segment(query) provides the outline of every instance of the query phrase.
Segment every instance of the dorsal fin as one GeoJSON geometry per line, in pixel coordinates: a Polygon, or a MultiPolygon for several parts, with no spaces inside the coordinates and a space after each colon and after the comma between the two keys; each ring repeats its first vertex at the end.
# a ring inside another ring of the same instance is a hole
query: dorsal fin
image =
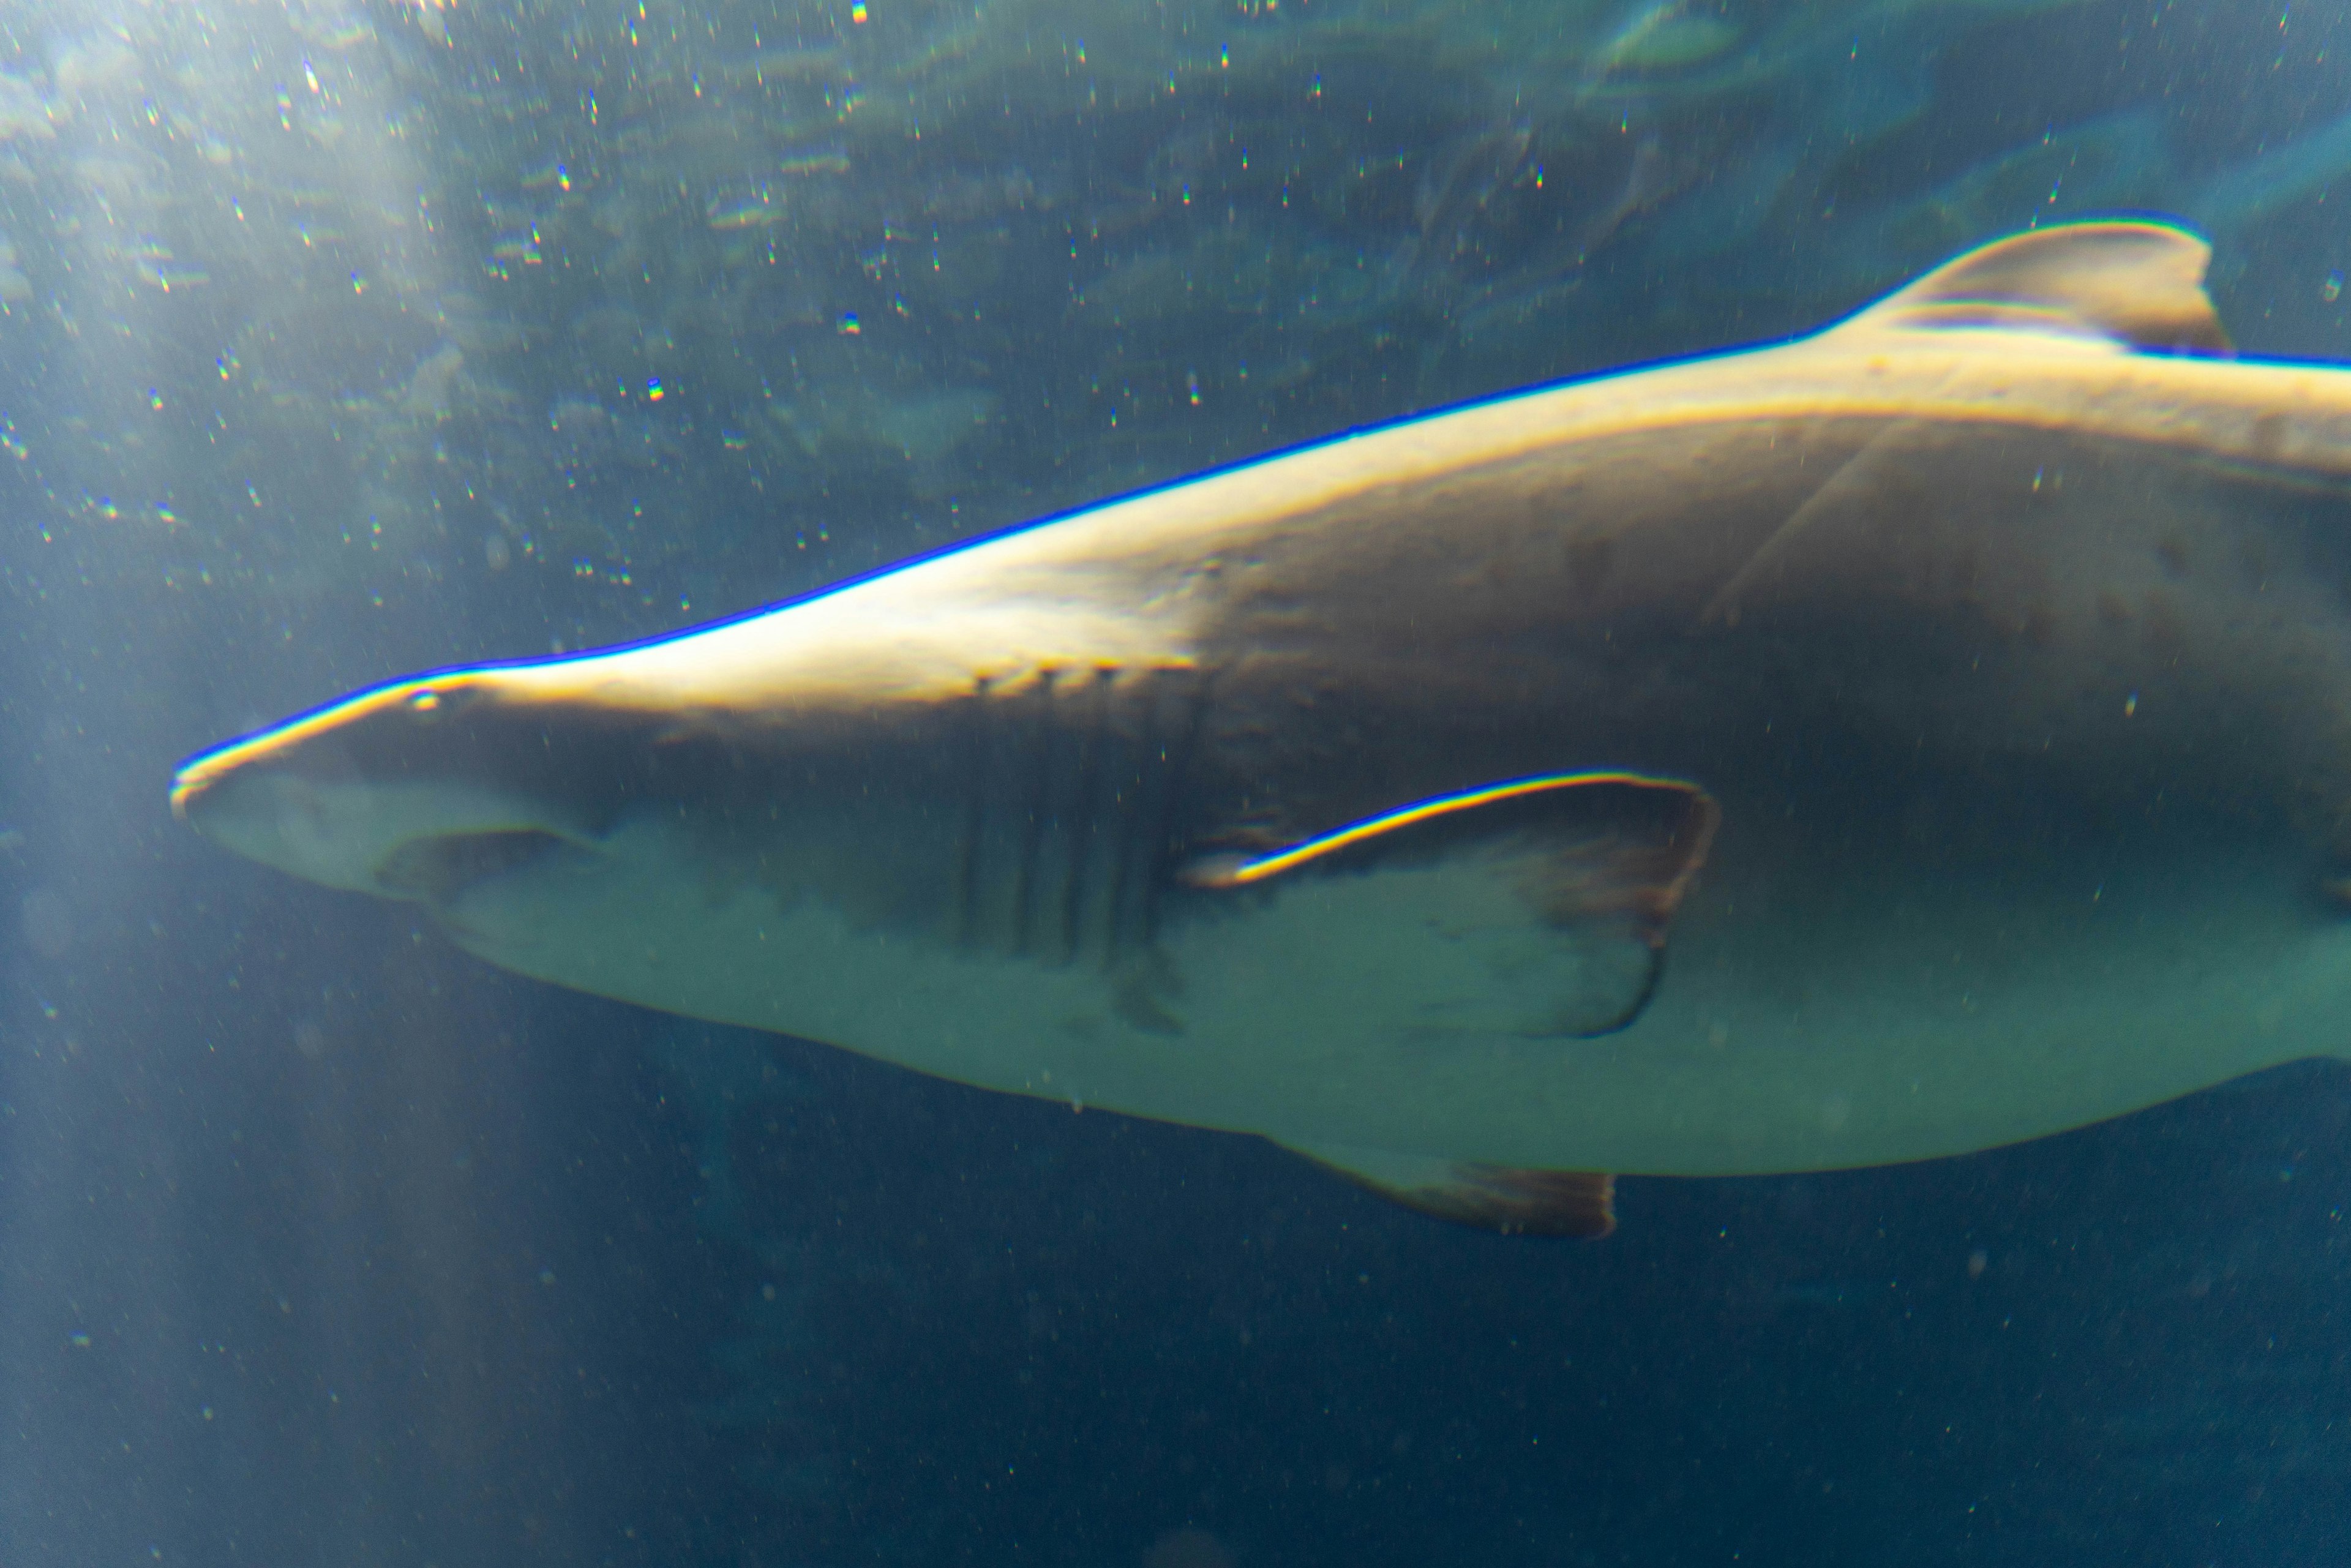
{"type": "Polygon", "coordinates": [[[2098,337],[2140,350],[2227,353],[2232,347],[2202,285],[2211,252],[2206,241],[2185,229],[2156,222],[2088,222],[2038,229],[1991,243],[1951,260],[1851,319],[1838,331],[2000,327],[2098,337]]]}

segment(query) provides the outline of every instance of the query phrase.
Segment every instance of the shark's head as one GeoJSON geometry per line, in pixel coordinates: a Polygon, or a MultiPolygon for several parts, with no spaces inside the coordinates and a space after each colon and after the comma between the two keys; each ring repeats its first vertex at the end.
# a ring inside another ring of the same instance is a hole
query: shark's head
{"type": "Polygon", "coordinates": [[[1011,958],[1064,969],[1097,991],[1148,949],[1159,924],[1167,850],[1181,813],[1172,781],[1198,705],[1197,682],[1181,669],[1124,680],[1100,668],[973,687],[942,699],[929,685],[851,684],[835,662],[800,684],[691,685],[657,667],[660,649],[449,672],[380,687],[191,759],[174,780],[173,810],[219,846],[308,882],[418,904],[464,949],[518,972],[666,1009],[831,1039],[865,1039],[869,1009],[926,985],[987,983],[1018,990],[1011,958]]]}
{"type": "Polygon", "coordinates": [[[651,823],[699,835],[695,852],[740,856],[747,830],[787,898],[812,879],[854,884],[820,890],[844,901],[863,896],[874,862],[930,825],[967,821],[973,749],[1019,744],[970,727],[977,696],[1007,695],[1007,736],[1028,736],[1041,710],[1020,693],[1106,723],[1104,672],[1125,672],[1147,694],[1151,671],[1189,668],[1179,612],[1198,594],[1184,562],[1082,591],[1046,560],[1033,534],[943,557],[808,601],[652,642],[555,658],[446,670],[377,687],[189,759],[173,783],[173,811],[224,848],[322,885],[450,906],[456,893],[555,848],[605,853],[651,823]],[[879,796],[905,806],[885,823],[858,870],[836,870],[843,821],[872,824],[879,796]]]}
{"type": "MultiPolygon", "coordinates": [[[[424,904],[464,945],[498,961],[522,965],[521,951],[591,904],[612,930],[659,916],[672,929],[698,918],[724,891],[755,885],[765,908],[822,904],[863,925],[935,933],[956,912],[950,887],[958,873],[988,866],[997,838],[1031,848],[1028,821],[1037,700],[1010,699],[1000,738],[973,727],[973,697],[944,702],[844,680],[695,687],[663,667],[667,649],[656,646],[561,660],[446,671],[375,688],[189,759],[173,782],[173,812],[224,849],[323,886],[424,904]],[[1001,758],[976,775],[976,746],[1001,758]],[[957,847],[975,830],[985,831],[982,848],[957,847]]],[[[1089,684],[1070,682],[1069,706],[1099,699],[1089,684]]]]}
{"type": "Polygon", "coordinates": [[[330,887],[403,899],[436,898],[460,882],[591,832],[597,806],[586,789],[593,775],[576,768],[567,781],[547,718],[509,671],[463,671],[380,687],[196,757],[180,768],[172,793],[173,813],[225,848],[281,871],[330,887]]]}

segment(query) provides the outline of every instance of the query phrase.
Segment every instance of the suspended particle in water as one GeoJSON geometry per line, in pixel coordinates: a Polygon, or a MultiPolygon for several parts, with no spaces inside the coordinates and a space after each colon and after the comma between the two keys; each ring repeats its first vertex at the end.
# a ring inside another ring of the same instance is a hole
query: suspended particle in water
{"type": "Polygon", "coordinates": [[[2344,278],[2341,270],[2334,270],[2329,272],[2321,290],[2322,301],[2329,303],[2335,302],[2342,292],[2344,278]]]}
{"type": "Polygon", "coordinates": [[[486,536],[484,541],[484,552],[486,563],[489,570],[494,572],[505,570],[511,563],[511,546],[502,534],[494,532],[486,536]]]}

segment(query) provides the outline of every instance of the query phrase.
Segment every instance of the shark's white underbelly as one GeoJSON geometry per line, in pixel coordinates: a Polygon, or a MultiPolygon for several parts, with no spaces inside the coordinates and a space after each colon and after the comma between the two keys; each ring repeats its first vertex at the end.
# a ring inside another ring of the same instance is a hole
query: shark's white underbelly
{"type": "Polygon", "coordinates": [[[1311,884],[1238,915],[1172,926],[1154,971],[969,955],[885,929],[861,929],[814,899],[781,908],[765,888],[695,874],[695,857],[656,825],[638,825],[569,878],[495,879],[469,892],[452,926],[461,944],[525,974],[683,1014],[802,1036],[976,1085],[1312,1145],[1343,1145],[1529,1167],[1711,1176],[1864,1166],[1961,1153],[2082,1125],[2285,1061],[2351,1048],[2351,925],[2314,916],[2294,867],[2228,855],[2169,860],[2141,879],[2046,878],[2022,898],[1995,883],[1842,882],[1823,904],[1789,908],[1732,864],[1690,898],[1677,924],[1665,983],[1632,1027],[1595,1040],[1528,1037],[1552,981],[1524,926],[1490,922],[1446,865],[1380,873],[1337,899],[1311,884]]]}

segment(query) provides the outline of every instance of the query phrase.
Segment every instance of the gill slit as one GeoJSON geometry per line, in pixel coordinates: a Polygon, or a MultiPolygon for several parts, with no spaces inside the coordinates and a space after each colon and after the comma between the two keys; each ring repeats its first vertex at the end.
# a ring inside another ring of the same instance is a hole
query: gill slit
{"type": "Polygon", "coordinates": [[[1012,952],[1017,957],[1029,952],[1038,862],[1044,843],[1047,821],[1050,811],[1054,730],[1052,706],[1058,671],[1040,671],[1029,702],[1035,708],[1025,748],[1030,764],[1026,792],[1026,820],[1021,830],[1021,847],[1017,862],[1012,928],[1012,952]]]}
{"type": "Polygon", "coordinates": [[[1142,939],[1146,950],[1157,942],[1162,891],[1171,880],[1178,852],[1179,800],[1204,725],[1208,703],[1208,677],[1205,672],[1188,672],[1192,683],[1179,728],[1172,745],[1166,748],[1165,765],[1159,768],[1158,803],[1146,852],[1148,859],[1142,915],[1142,939]]]}
{"type": "Polygon", "coordinates": [[[968,786],[956,895],[956,946],[967,949],[977,945],[978,886],[990,756],[988,714],[991,681],[984,675],[976,680],[969,703],[968,737],[971,752],[966,772],[968,786]]]}
{"type": "MultiPolygon", "coordinates": [[[[1063,964],[1075,963],[1082,946],[1081,926],[1087,875],[1092,862],[1108,722],[1113,670],[1097,668],[1088,694],[1089,707],[1079,739],[1080,758],[1076,792],[1069,822],[1065,827],[1067,874],[1061,904],[1063,964]]],[[[1111,905],[1113,945],[1116,905],[1111,905]]]]}

